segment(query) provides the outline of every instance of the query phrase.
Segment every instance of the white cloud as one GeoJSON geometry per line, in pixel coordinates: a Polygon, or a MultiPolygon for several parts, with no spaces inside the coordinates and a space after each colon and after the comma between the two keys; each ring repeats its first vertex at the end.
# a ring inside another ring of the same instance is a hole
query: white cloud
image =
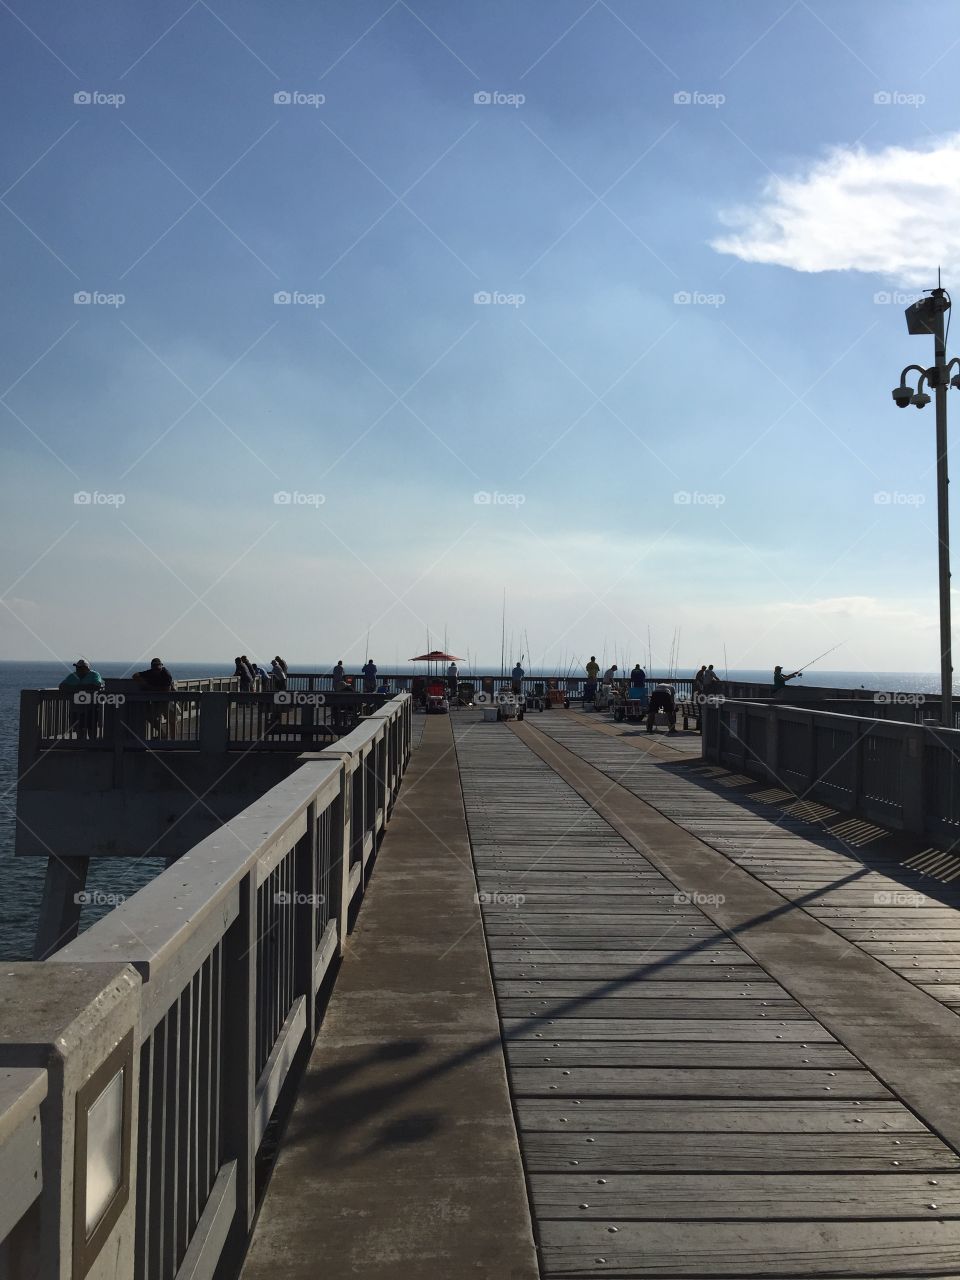
{"type": "Polygon", "coordinates": [[[948,277],[960,275],[960,222],[955,215],[960,198],[960,132],[916,148],[888,147],[877,151],[839,147],[797,175],[769,179],[757,203],[722,212],[721,219],[732,231],[712,241],[712,248],[750,262],[779,265],[806,272],[849,270],[878,273],[908,287],[929,287],[938,264],[948,277]]]}

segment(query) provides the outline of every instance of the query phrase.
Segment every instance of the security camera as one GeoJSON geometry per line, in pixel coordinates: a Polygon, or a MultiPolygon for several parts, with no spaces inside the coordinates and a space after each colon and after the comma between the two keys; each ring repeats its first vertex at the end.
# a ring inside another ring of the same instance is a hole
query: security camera
{"type": "Polygon", "coordinates": [[[910,402],[919,409],[921,409],[930,403],[931,397],[924,392],[918,391],[912,398],[910,402]]]}
{"type": "Polygon", "coordinates": [[[911,388],[905,385],[901,385],[893,390],[892,395],[898,407],[903,408],[907,407],[911,402],[914,394],[911,388]]]}

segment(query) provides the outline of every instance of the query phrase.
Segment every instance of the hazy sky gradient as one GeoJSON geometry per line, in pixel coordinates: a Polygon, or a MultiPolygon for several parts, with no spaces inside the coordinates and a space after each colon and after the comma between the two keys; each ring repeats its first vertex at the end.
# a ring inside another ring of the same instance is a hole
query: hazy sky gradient
{"type": "Polygon", "coordinates": [[[660,662],[678,626],[684,664],[728,658],[730,668],[798,663],[843,640],[832,666],[868,670],[937,668],[934,413],[896,410],[889,395],[903,364],[930,361],[929,343],[907,336],[901,308],[942,266],[960,279],[960,123],[954,5],[750,0],[662,5],[639,0],[417,0],[304,0],[32,6],[0,5],[0,105],[8,122],[0,165],[2,556],[0,658],[225,660],[280,652],[297,664],[363,657],[366,641],[382,666],[441,640],[481,661],[499,660],[502,592],[507,589],[507,627],[538,664],[611,650],[644,657],[649,626],[660,662]],[[274,303],[281,292],[323,296],[322,304],[274,303]],[[274,96],[324,94],[321,105],[275,102],[274,96]],[[125,95],[123,103],[73,101],[76,94],[125,95]],[[76,304],[79,292],[125,299],[76,304]]]}

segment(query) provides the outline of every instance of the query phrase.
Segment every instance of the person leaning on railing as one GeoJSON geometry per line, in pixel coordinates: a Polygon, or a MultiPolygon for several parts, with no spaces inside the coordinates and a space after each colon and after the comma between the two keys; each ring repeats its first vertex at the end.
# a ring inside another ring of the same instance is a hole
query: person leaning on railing
{"type": "Polygon", "coordinates": [[[239,656],[235,658],[235,670],[234,674],[238,679],[240,692],[250,692],[254,684],[254,673],[250,664],[249,659],[245,656],[239,656]]]}
{"type": "Polygon", "coordinates": [[[103,691],[104,683],[102,676],[90,667],[86,660],[81,658],[74,665],[74,672],[67,675],[58,687],[72,695],[71,727],[78,740],[95,740],[99,735],[99,705],[92,696],[89,701],[77,701],[77,694],[84,692],[92,695],[103,691]]]}
{"type": "MultiPolygon", "coordinates": [[[[174,691],[174,679],[160,658],[156,657],[151,660],[150,668],[133,674],[133,680],[146,691],[166,695],[174,691]]],[[[171,700],[165,698],[148,704],[148,719],[155,736],[161,736],[164,725],[168,739],[173,737],[176,712],[176,707],[171,700]]]]}

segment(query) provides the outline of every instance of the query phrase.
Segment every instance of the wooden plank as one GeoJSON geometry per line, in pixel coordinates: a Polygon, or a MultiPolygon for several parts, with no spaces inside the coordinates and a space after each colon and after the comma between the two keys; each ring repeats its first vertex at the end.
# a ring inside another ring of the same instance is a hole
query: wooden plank
{"type": "Polygon", "coordinates": [[[829,1280],[884,1280],[905,1275],[950,1278],[960,1270],[960,1224],[953,1220],[940,1221],[932,1216],[923,1222],[839,1222],[777,1223],[774,1236],[770,1223],[743,1223],[689,1222],[679,1231],[674,1223],[622,1223],[613,1237],[604,1223],[546,1221],[542,1226],[540,1255],[545,1276],[577,1277],[610,1274],[620,1277],[725,1277],[756,1280],[801,1275],[829,1280]]]}
{"type": "Polygon", "coordinates": [[[806,1100],[691,1099],[676,1103],[650,1098],[584,1098],[571,1100],[552,1097],[548,1098],[517,1098],[516,1110],[521,1132],[536,1131],[599,1133],[725,1133],[816,1134],[872,1132],[879,1133],[928,1132],[923,1124],[899,1102],[819,1099],[815,1106],[806,1100]]]}
{"type": "Polygon", "coordinates": [[[598,1171],[605,1176],[611,1173],[801,1172],[893,1174],[896,1170],[929,1172],[934,1178],[941,1170],[960,1170],[960,1158],[929,1133],[748,1133],[646,1133],[641,1143],[634,1134],[600,1132],[595,1134],[527,1132],[523,1144],[530,1172],[598,1171]]]}
{"type": "Polygon", "coordinates": [[[862,1069],[858,1060],[840,1045],[763,1042],[740,1043],[675,1041],[638,1042],[634,1040],[547,1040],[509,1039],[504,1043],[507,1060],[511,1067],[537,1067],[547,1064],[557,1067],[617,1067],[742,1068],[777,1069],[843,1071],[862,1069]]]}
{"type": "MultiPolygon", "coordinates": [[[[502,996],[497,1000],[503,1017],[538,1017],[546,1019],[561,1017],[614,1018],[683,1018],[688,1016],[696,1019],[729,1017],[733,1019],[768,1018],[779,1020],[809,1020],[809,1014],[798,1004],[789,999],[776,1001],[752,999],[748,1000],[674,999],[652,997],[642,998],[583,996],[579,998],[549,998],[540,993],[534,996],[502,996]]],[[[666,994],[674,994],[672,986],[666,994]]]]}
{"type": "MultiPolygon", "coordinates": [[[[746,963],[734,966],[726,962],[680,965],[674,965],[672,956],[657,961],[640,959],[628,964],[607,963],[584,966],[575,960],[565,962],[548,955],[539,961],[516,962],[494,957],[492,967],[497,980],[535,979],[549,983],[575,981],[593,984],[637,981],[667,983],[704,983],[729,982],[738,985],[766,983],[766,973],[758,966],[746,963]]],[[[934,981],[934,971],[925,971],[931,975],[918,981],[934,981]]]]}
{"type": "Polygon", "coordinates": [[[937,1204],[936,1218],[960,1217],[960,1173],[939,1171],[934,1180],[925,1172],[905,1172],[897,1176],[852,1174],[737,1174],[726,1172],[719,1174],[609,1174],[601,1180],[589,1173],[533,1174],[529,1180],[536,1219],[597,1219],[607,1222],[672,1220],[679,1221],[747,1219],[758,1220],[868,1220],[930,1219],[932,1202],[937,1204]]]}
{"type": "Polygon", "coordinates": [[[816,1100],[825,1095],[855,1099],[882,1099],[893,1095],[867,1071],[802,1069],[729,1069],[610,1067],[605,1066],[556,1068],[511,1066],[508,1072],[511,1088],[520,1096],[548,1096],[552,1092],[571,1097],[741,1098],[804,1098],[816,1100]]]}
{"type": "Polygon", "coordinates": [[[611,998],[627,998],[638,1000],[663,998],[684,999],[736,1000],[743,996],[756,1000],[773,1000],[786,997],[786,992],[775,983],[755,980],[746,983],[734,980],[697,981],[666,979],[663,973],[657,972],[652,977],[633,980],[619,979],[606,983],[602,980],[552,980],[534,981],[502,979],[498,981],[498,989],[505,997],[536,996],[578,998],[600,993],[611,998]]]}
{"type": "Polygon", "coordinates": [[[539,1019],[503,1018],[505,1040],[561,1041],[574,1040],[624,1040],[639,1045],[654,1041],[731,1042],[743,1045],[751,1042],[782,1041],[795,1044],[819,1044],[836,1043],[828,1031],[811,1019],[800,1021],[729,1019],[686,1019],[580,1018],[556,1018],[544,1027],[539,1019]]]}

